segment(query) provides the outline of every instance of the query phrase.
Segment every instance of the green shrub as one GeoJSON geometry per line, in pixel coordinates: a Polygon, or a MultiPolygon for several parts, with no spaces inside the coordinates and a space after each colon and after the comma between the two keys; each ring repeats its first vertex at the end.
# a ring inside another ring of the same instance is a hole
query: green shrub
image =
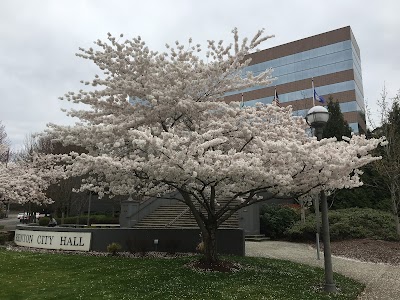
{"type": "MultiPolygon", "coordinates": [[[[363,238],[378,239],[391,241],[398,240],[393,217],[390,213],[383,211],[366,208],[352,208],[348,209],[342,209],[329,211],[330,233],[331,240],[358,239],[363,238]]],[[[305,224],[301,224],[300,222],[296,222],[291,228],[287,230],[286,235],[290,240],[297,241],[309,241],[315,239],[315,215],[311,215],[306,218],[305,224]]]]}
{"type": "Polygon", "coordinates": [[[118,243],[112,242],[114,243],[109,244],[107,247],[107,251],[113,255],[113,256],[117,255],[117,254],[122,248],[120,244],[118,243]]]}
{"type": "Polygon", "coordinates": [[[14,232],[4,231],[0,231],[0,245],[4,245],[6,241],[13,241],[14,237],[14,232]]]}
{"type": "Polygon", "coordinates": [[[285,231],[293,225],[296,221],[300,220],[300,216],[299,211],[295,209],[288,206],[278,205],[264,205],[261,210],[260,223],[260,229],[261,233],[274,239],[283,238],[285,231]]]}
{"type": "Polygon", "coordinates": [[[47,217],[43,217],[39,219],[39,226],[48,226],[50,220],[51,219],[47,217]]]}
{"type": "Polygon", "coordinates": [[[315,240],[316,226],[316,222],[315,215],[311,214],[306,217],[304,224],[300,221],[295,222],[291,227],[286,230],[284,234],[287,239],[294,241],[311,241],[315,240]]]}

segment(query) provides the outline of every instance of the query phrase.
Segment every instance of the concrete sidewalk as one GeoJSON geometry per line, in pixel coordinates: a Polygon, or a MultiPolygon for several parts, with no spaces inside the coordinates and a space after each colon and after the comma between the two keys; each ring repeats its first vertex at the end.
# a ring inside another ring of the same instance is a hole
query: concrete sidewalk
{"type": "MultiPolygon", "coordinates": [[[[382,300],[393,300],[400,299],[400,266],[393,266],[385,264],[369,263],[338,257],[333,257],[333,271],[345,275],[365,284],[366,287],[363,293],[358,299],[363,300],[377,299],[382,300]]],[[[262,242],[246,242],[246,256],[252,256],[265,257],[288,260],[309,265],[323,267],[323,253],[321,253],[321,260],[316,260],[316,250],[309,245],[285,242],[277,241],[266,241],[262,242]]]]}

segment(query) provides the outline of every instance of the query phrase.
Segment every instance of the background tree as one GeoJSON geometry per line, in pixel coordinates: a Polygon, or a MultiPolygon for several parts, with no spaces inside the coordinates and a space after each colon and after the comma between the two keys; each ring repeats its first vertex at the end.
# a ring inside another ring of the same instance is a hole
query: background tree
{"type": "Polygon", "coordinates": [[[55,181],[56,177],[63,176],[62,170],[54,170],[52,165],[45,160],[35,157],[32,162],[27,163],[25,162],[9,162],[6,167],[5,163],[0,163],[0,193],[5,201],[21,204],[30,203],[42,204],[43,203],[50,203],[53,201],[46,196],[44,192],[50,183],[55,181]]]}
{"type": "Polygon", "coordinates": [[[390,104],[387,98],[387,93],[384,87],[382,94],[382,98],[380,102],[381,114],[382,118],[381,123],[383,125],[375,130],[375,134],[384,135],[389,143],[381,149],[380,153],[382,156],[382,160],[378,163],[377,161],[374,165],[378,173],[383,177],[390,195],[392,211],[394,217],[398,236],[400,237],[400,224],[399,219],[400,197],[400,102],[400,92],[394,97],[390,104]]]}
{"type": "Polygon", "coordinates": [[[359,175],[364,185],[353,189],[346,189],[338,190],[331,194],[328,198],[331,204],[331,209],[339,209],[356,207],[363,208],[370,208],[388,211],[391,211],[390,193],[386,186],[385,180],[377,170],[374,165],[370,164],[361,168],[363,174],[359,175]]]}
{"type": "MultiPolygon", "coordinates": [[[[0,167],[6,167],[1,164],[7,164],[9,160],[10,152],[10,144],[7,138],[7,134],[5,130],[5,126],[1,124],[1,120],[0,123],[0,167]]],[[[9,207],[9,201],[5,199],[5,195],[1,192],[0,193],[0,218],[6,215],[7,215],[7,207],[9,207]]],[[[0,184],[1,186],[1,182],[0,180],[0,184]]]]}
{"type": "MultiPolygon", "coordinates": [[[[49,185],[45,191],[47,197],[53,200],[51,206],[46,209],[53,211],[63,219],[64,215],[68,217],[72,210],[78,212],[78,216],[82,213],[83,209],[87,203],[88,199],[86,192],[74,192],[74,190],[79,190],[82,180],[81,176],[62,178],[56,182],[49,185]]],[[[61,142],[53,141],[51,136],[43,133],[38,133],[36,134],[31,134],[25,137],[23,147],[16,155],[16,158],[20,161],[28,163],[32,161],[36,155],[46,155],[51,154],[55,155],[68,154],[71,152],[82,153],[88,152],[84,148],[73,145],[68,145],[64,146],[61,142]]],[[[42,210],[44,207],[31,207],[36,210],[42,210]]]]}
{"type": "Polygon", "coordinates": [[[69,164],[66,168],[67,176],[89,175],[80,189],[98,193],[100,197],[108,192],[117,195],[129,194],[146,197],[170,197],[187,204],[201,231],[205,254],[205,263],[210,266],[217,262],[216,233],[219,226],[241,208],[273,198],[288,197],[292,198],[307,194],[318,194],[322,189],[331,190],[360,185],[358,168],[377,159],[367,154],[384,140],[376,139],[368,140],[359,135],[345,141],[324,140],[320,141],[305,134],[306,124],[302,118],[293,117],[291,107],[285,108],[269,105],[241,108],[238,102],[227,103],[221,101],[226,93],[255,86],[263,86],[271,83],[269,69],[255,76],[244,71],[251,61],[244,58],[261,43],[269,38],[259,31],[253,39],[239,41],[238,32],[234,29],[234,43],[224,47],[223,42],[208,41],[207,62],[200,58],[197,53],[202,51],[200,45],[193,46],[190,38],[188,47],[176,42],[175,49],[167,45],[167,52],[151,52],[140,37],[120,43],[110,34],[107,42],[97,41],[98,50],[83,50],[78,56],[92,60],[105,73],[84,84],[99,88],[88,91],[70,92],[65,95],[65,100],[88,105],[91,111],[70,111],[69,115],[80,118],[82,122],[72,127],[51,125],[52,132],[62,143],[79,145],[87,149],[89,153],[64,155],[62,161],[69,164]],[[133,99],[133,105],[128,102],[127,98],[133,99]]]}
{"type": "Polygon", "coordinates": [[[5,128],[5,126],[0,122],[0,162],[7,163],[10,159],[10,154],[11,156],[10,149],[11,143],[7,136],[7,134],[5,128]]]}
{"type": "Polygon", "coordinates": [[[344,117],[341,111],[340,105],[338,101],[334,101],[331,95],[328,100],[327,106],[330,116],[328,121],[324,129],[323,134],[323,138],[336,137],[338,141],[341,141],[343,136],[350,137],[352,131],[350,127],[344,117]]]}
{"type": "MultiPolygon", "coordinates": [[[[386,210],[390,209],[390,203],[384,199],[390,199],[390,195],[385,187],[383,179],[373,165],[367,165],[361,168],[363,174],[360,175],[363,185],[353,189],[343,189],[335,191],[330,195],[328,197],[328,201],[330,202],[333,209],[337,209],[354,207],[358,207],[362,208],[366,207],[386,210]]],[[[330,96],[327,105],[330,116],[323,133],[325,138],[336,137],[337,140],[342,140],[342,136],[350,137],[352,131],[346,120],[345,120],[338,101],[334,101],[332,96],[330,96]]],[[[373,136],[371,132],[369,137],[373,136]]]]}

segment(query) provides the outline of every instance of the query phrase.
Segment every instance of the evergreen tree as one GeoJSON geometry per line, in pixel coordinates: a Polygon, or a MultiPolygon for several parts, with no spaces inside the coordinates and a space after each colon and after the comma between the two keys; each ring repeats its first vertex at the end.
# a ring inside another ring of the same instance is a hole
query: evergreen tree
{"type": "Polygon", "coordinates": [[[400,239],[400,215],[399,217],[400,209],[400,107],[399,103],[400,97],[400,91],[393,100],[392,106],[386,99],[387,94],[384,88],[382,95],[382,100],[380,104],[382,111],[382,125],[376,132],[381,135],[385,136],[387,140],[387,145],[382,148],[380,152],[382,159],[374,163],[374,166],[378,173],[383,177],[388,191],[390,191],[390,196],[392,208],[392,212],[395,220],[397,233],[400,239]]]}
{"type": "Polygon", "coordinates": [[[344,118],[340,108],[339,102],[337,100],[333,102],[333,98],[334,97],[330,96],[328,101],[327,108],[330,114],[330,117],[324,129],[323,138],[336,137],[338,141],[342,140],[342,136],[346,136],[351,137],[351,129],[347,122],[344,118]]]}
{"type": "Polygon", "coordinates": [[[379,174],[374,166],[368,165],[360,169],[364,172],[361,176],[361,180],[364,184],[360,187],[352,189],[346,189],[338,190],[328,197],[328,199],[331,203],[331,209],[339,209],[356,207],[363,208],[370,208],[388,211],[392,210],[391,209],[390,193],[387,188],[383,177],[379,174]]]}
{"type": "MultiPolygon", "coordinates": [[[[390,210],[390,194],[384,184],[383,179],[373,166],[364,166],[361,170],[365,173],[360,176],[365,185],[354,189],[343,189],[337,191],[328,197],[329,201],[333,204],[330,206],[334,209],[357,207],[366,207],[378,209],[390,210]]],[[[332,96],[330,96],[327,106],[330,116],[323,133],[324,138],[336,137],[338,140],[342,140],[342,136],[351,136],[351,129],[346,121],[345,121],[338,101],[334,101],[332,96]]],[[[376,155],[382,155],[380,153],[376,155]]],[[[372,134],[370,133],[370,138],[372,134]]]]}

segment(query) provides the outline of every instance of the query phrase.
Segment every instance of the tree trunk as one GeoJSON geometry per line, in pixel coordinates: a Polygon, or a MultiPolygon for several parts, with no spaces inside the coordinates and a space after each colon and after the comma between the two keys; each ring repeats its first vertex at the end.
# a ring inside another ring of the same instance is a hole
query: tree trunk
{"type": "Polygon", "coordinates": [[[396,186],[392,181],[391,188],[391,193],[392,207],[392,211],[394,218],[396,229],[397,236],[400,238],[400,222],[398,214],[397,202],[396,191],[396,186]]]}
{"type": "Polygon", "coordinates": [[[305,211],[304,202],[301,198],[300,200],[300,204],[301,220],[301,224],[305,224],[305,211]]]}
{"type": "Polygon", "coordinates": [[[207,268],[211,268],[218,263],[217,250],[217,244],[216,237],[218,225],[217,224],[217,219],[215,215],[215,188],[211,186],[211,195],[209,201],[210,205],[207,211],[207,215],[201,213],[202,206],[196,207],[191,198],[191,195],[182,189],[178,189],[190,210],[199,226],[201,232],[202,244],[201,250],[204,256],[201,260],[207,268]]]}
{"type": "Polygon", "coordinates": [[[207,230],[202,232],[202,236],[204,248],[204,263],[205,263],[207,267],[211,267],[217,263],[218,262],[217,251],[216,236],[217,230],[217,226],[215,225],[207,226],[206,225],[207,230]]]}
{"type": "Polygon", "coordinates": [[[397,235],[400,239],[400,222],[398,214],[396,214],[395,216],[394,214],[396,228],[397,234],[397,235]]]}

